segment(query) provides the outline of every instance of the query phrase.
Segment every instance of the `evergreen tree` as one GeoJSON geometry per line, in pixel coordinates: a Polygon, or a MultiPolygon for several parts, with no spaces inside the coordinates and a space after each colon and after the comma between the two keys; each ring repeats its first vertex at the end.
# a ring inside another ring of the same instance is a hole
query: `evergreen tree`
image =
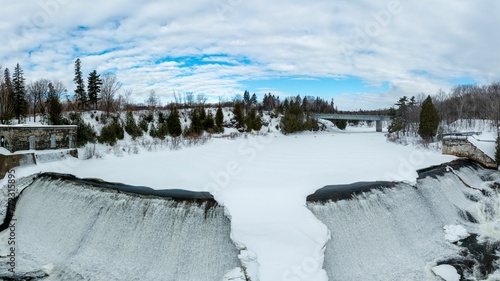
{"type": "MultiPolygon", "coordinates": [[[[290,133],[299,132],[303,130],[304,122],[304,116],[303,111],[300,105],[300,102],[291,101],[289,104],[288,109],[286,110],[281,122],[282,124],[281,129],[282,127],[282,132],[286,134],[290,133]]],[[[288,100],[284,101],[287,102],[288,100]]]]}
{"type": "Polygon", "coordinates": [[[174,107],[167,119],[167,126],[169,130],[170,135],[173,137],[177,137],[181,135],[182,133],[182,125],[181,125],[178,111],[176,107],[174,107]]]}
{"type": "Polygon", "coordinates": [[[133,116],[132,112],[128,111],[126,115],[125,126],[125,130],[134,140],[138,137],[142,136],[143,134],[142,130],[140,129],[135,120],[133,116]]]}
{"type": "Polygon", "coordinates": [[[142,131],[146,133],[148,132],[149,124],[150,123],[152,122],[148,122],[147,117],[148,116],[141,116],[140,120],[139,121],[138,126],[142,131]]]}
{"type": "Polygon", "coordinates": [[[203,122],[203,124],[204,130],[210,133],[212,133],[214,130],[215,125],[213,113],[212,115],[211,111],[210,111],[203,122]]]}
{"type": "Polygon", "coordinates": [[[202,106],[200,106],[199,110],[199,114],[200,122],[203,123],[204,123],[205,120],[207,116],[205,108],[202,106]]]}
{"type": "Polygon", "coordinates": [[[101,143],[108,143],[112,146],[116,144],[117,140],[121,140],[124,139],[124,130],[119,121],[117,117],[113,117],[113,121],[109,124],[103,127],[102,126],[101,132],[97,140],[101,143]]]}
{"type": "Polygon", "coordinates": [[[203,123],[204,119],[202,119],[202,114],[201,112],[203,108],[194,108],[191,112],[191,124],[189,130],[189,132],[195,135],[199,135],[203,133],[203,128],[204,130],[203,123]]]}
{"type": "Polygon", "coordinates": [[[53,125],[61,125],[65,122],[63,122],[62,111],[63,108],[55,89],[52,83],[49,83],[48,86],[49,90],[48,94],[48,98],[46,102],[47,103],[48,111],[47,111],[49,123],[53,125]]]}
{"type": "Polygon", "coordinates": [[[75,93],[77,101],[78,107],[83,110],[84,110],[87,104],[88,100],[87,95],[85,89],[84,81],[82,77],[81,66],[81,62],[79,58],[75,60],[75,76],[73,81],[74,81],[76,86],[75,93]]]}
{"type": "Polygon", "coordinates": [[[240,102],[236,102],[233,109],[234,119],[236,120],[237,124],[237,128],[244,128],[245,126],[245,120],[243,108],[243,104],[240,102]]]}
{"type": "Polygon", "coordinates": [[[257,97],[255,93],[251,96],[250,101],[252,105],[256,105],[257,103],[257,97]]]}
{"type": "Polygon", "coordinates": [[[24,117],[27,112],[28,106],[26,99],[25,80],[23,76],[23,71],[18,63],[14,71],[13,78],[12,83],[13,81],[13,90],[14,112],[19,124],[21,121],[21,117],[24,117]]]}
{"type": "Polygon", "coordinates": [[[150,124],[149,135],[154,138],[158,138],[159,136],[158,131],[158,127],[153,123],[150,124]]]}
{"type": "Polygon", "coordinates": [[[167,123],[166,122],[160,123],[159,121],[157,131],[157,137],[163,140],[167,136],[169,132],[167,123]]]}
{"type": "Polygon", "coordinates": [[[252,129],[256,131],[260,131],[260,130],[262,127],[262,121],[261,116],[257,114],[256,116],[255,114],[252,124],[252,129]]]}
{"type": "Polygon", "coordinates": [[[438,112],[433,104],[432,99],[429,95],[422,104],[422,109],[420,115],[420,122],[418,132],[421,137],[427,141],[431,140],[436,135],[439,124],[439,117],[438,112]]]}
{"type": "Polygon", "coordinates": [[[248,105],[250,102],[250,94],[246,89],[243,96],[243,100],[246,105],[248,105]]]}
{"type": "Polygon", "coordinates": [[[70,119],[74,122],[72,122],[73,125],[77,125],[77,145],[80,147],[90,142],[91,143],[95,142],[96,138],[96,134],[93,127],[88,123],[85,123],[79,114],[75,114],[72,118],[70,115],[70,119]]]}
{"type": "Polygon", "coordinates": [[[1,89],[0,89],[2,97],[2,102],[0,105],[1,110],[0,113],[0,124],[10,124],[11,120],[14,116],[14,96],[13,87],[11,79],[10,72],[7,67],[4,71],[4,76],[3,83],[0,84],[1,89]]]}
{"type": "Polygon", "coordinates": [[[89,74],[88,81],[88,99],[90,103],[94,106],[94,110],[98,109],[97,108],[97,103],[99,98],[99,94],[101,91],[102,79],[101,81],[100,75],[98,75],[96,70],[94,70],[89,74]]]}
{"type": "Polygon", "coordinates": [[[220,104],[219,105],[216,113],[215,120],[215,126],[216,132],[221,133],[225,132],[224,131],[223,123],[224,121],[224,117],[222,108],[220,104]]]}

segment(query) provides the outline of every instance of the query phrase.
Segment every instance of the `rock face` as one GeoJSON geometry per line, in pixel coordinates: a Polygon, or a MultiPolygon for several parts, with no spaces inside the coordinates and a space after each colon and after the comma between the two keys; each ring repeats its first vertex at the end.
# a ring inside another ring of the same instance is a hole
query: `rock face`
{"type": "Polygon", "coordinates": [[[479,163],[488,168],[497,169],[498,166],[493,159],[492,159],[482,151],[475,146],[466,139],[443,139],[443,146],[442,153],[448,155],[452,155],[460,157],[465,157],[478,162],[479,163]]]}

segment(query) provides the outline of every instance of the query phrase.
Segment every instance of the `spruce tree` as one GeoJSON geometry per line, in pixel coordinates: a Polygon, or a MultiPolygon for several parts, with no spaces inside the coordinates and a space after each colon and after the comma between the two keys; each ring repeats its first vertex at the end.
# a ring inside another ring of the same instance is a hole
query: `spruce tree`
{"type": "Polygon", "coordinates": [[[128,111],[126,115],[125,126],[125,130],[132,138],[134,140],[138,137],[142,136],[143,135],[143,131],[140,129],[135,120],[133,116],[132,112],[128,111]]]}
{"type": "Polygon", "coordinates": [[[3,93],[2,93],[5,97],[5,104],[1,104],[2,110],[2,111],[0,115],[0,123],[3,124],[10,124],[11,120],[14,116],[14,95],[12,82],[9,69],[7,67],[4,71],[4,80],[2,85],[1,83],[2,89],[0,89],[3,93]]]}
{"type": "Polygon", "coordinates": [[[90,103],[94,106],[94,110],[98,109],[97,108],[98,97],[101,90],[102,81],[96,70],[94,70],[89,74],[88,81],[88,99],[90,103]]]}
{"type": "Polygon", "coordinates": [[[84,110],[88,101],[87,95],[85,89],[84,81],[82,77],[81,66],[81,62],[79,58],[75,60],[75,76],[73,81],[74,81],[76,86],[75,93],[77,101],[78,107],[83,110],[84,110]]]}
{"type": "Polygon", "coordinates": [[[260,131],[260,130],[262,127],[262,120],[260,115],[256,115],[254,118],[252,126],[252,129],[256,131],[260,131]]]}
{"type": "Polygon", "coordinates": [[[167,119],[167,125],[169,132],[169,134],[173,137],[177,137],[181,135],[182,133],[182,126],[180,122],[179,114],[177,108],[174,107],[167,119]]]}
{"type": "Polygon", "coordinates": [[[224,131],[223,123],[224,121],[224,117],[222,108],[220,104],[219,105],[216,114],[215,118],[215,122],[216,132],[221,133],[225,132],[224,131]]]}
{"type": "Polygon", "coordinates": [[[418,133],[424,140],[429,141],[436,135],[439,124],[439,115],[437,110],[433,104],[432,99],[429,95],[422,104],[422,107],[420,115],[420,121],[418,133]]]}
{"type": "Polygon", "coordinates": [[[286,134],[290,133],[299,132],[303,130],[304,126],[304,114],[299,102],[291,101],[282,119],[282,132],[286,134]]]}
{"type": "Polygon", "coordinates": [[[251,96],[250,101],[253,105],[255,105],[257,104],[257,97],[255,93],[251,96]]]}
{"type": "Polygon", "coordinates": [[[194,108],[191,113],[191,124],[189,130],[192,134],[197,135],[199,135],[203,133],[203,129],[204,129],[203,125],[204,117],[202,120],[202,116],[205,114],[201,111],[205,112],[203,108],[194,108]]]}
{"type": "Polygon", "coordinates": [[[237,128],[244,128],[245,126],[245,117],[244,115],[243,106],[241,102],[236,102],[233,109],[234,118],[237,123],[237,128]]]}
{"type": "Polygon", "coordinates": [[[53,125],[61,125],[65,122],[63,122],[62,111],[62,105],[57,94],[55,89],[52,83],[49,83],[48,86],[49,89],[48,98],[46,102],[47,103],[48,111],[47,109],[48,119],[49,123],[53,125]]]}
{"type": "Polygon", "coordinates": [[[210,133],[212,133],[214,130],[215,125],[214,118],[214,117],[211,111],[210,110],[207,116],[206,115],[204,122],[203,120],[203,124],[204,130],[210,133]]]}
{"type": "Polygon", "coordinates": [[[14,71],[13,78],[12,83],[13,81],[14,112],[19,124],[21,121],[21,117],[24,117],[28,109],[28,105],[26,99],[25,80],[23,76],[23,71],[18,63],[14,71]]]}
{"type": "Polygon", "coordinates": [[[243,96],[243,100],[246,105],[248,105],[250,102],[250,94],[246,89],[243,96]]]}

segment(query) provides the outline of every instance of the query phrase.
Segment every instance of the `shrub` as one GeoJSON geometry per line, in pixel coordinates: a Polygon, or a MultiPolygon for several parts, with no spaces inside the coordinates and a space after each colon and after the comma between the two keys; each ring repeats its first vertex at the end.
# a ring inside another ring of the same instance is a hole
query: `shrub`
{"type": "MultiPolygon", "coordinates": [[[[90,142],[91,143],[95,142],[96,138],[96,134],[93,127],[88,123],[85,123],[81,117],[81,115],[77,113],[71,113],[70,112],[69,117],[71,121],[71,124],[76,125],[77,125],[77,143],[78,147],[81,147],[85,145],[90,142]]],[[[66,121],[65,123],[70,123],[66,121]]]]}
{"type": "Polygon", "coordinates": [[[138,125],[141,130],[146,133],[148,132],[149,125],[147,120],[141,117],[141,118],[138,125]]]}
{"type": "Polygon", "coordinates": [[[101,143],[107,143],[111,145],[115,145],[118,139],[119,140],[120,140],[124,138],[124,130],[120,124],[118,118],[114,117],[112,122],[108,125],[104,126],[101,130],[100,137],[99,135],[98,141],[101,143]]]}
{"type": "Polygon", "coordinates": [[[125,130],[134,140],[138,137],[142,136],[143,134],[142,130],[138,127],[133,116],[132,112],[127,112],[125,126],[125,130]]]}
{"type": "Polygon", "coordinates": [[[288,109],[286,110],[284,115],[281,121],[281,128],[282,132],[286,134],[290,133],[299,132],[303,130],[304,120],[304,116],[303,111],[298,102],[294,102],[292,101],[289,105],[288,109]]]}
{"type": "Polygon", "coordinates": [[[177,137],[181,135],[182,133],[182,126],[180,122],[179,115],[177,108],[174,108],[171,112],[166,121],[167,121],[167,125],[169,133],[172,137],[177,137]]]}

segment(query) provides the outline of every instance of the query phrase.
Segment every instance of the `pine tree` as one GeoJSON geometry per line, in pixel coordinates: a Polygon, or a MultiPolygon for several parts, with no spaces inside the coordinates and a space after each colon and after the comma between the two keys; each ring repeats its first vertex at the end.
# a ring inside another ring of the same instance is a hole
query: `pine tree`
{"type": "Polygon", "coordinates": [[[246,105],[248,105],[250,102],[250,94],[246,89],[243,96],[243,100],[246,105]]]}
{"type": "Polygon", "coordinates": [[[207,116],[206,115],[204,122],[203,120],[203,124],[204,130],[210,133],[211,133],[215,130],[214,129],[215,126],[214,117],[210,110],[207,116]]]}
{"type": "Polygon", "coordinates": [[[97,109],[97,104],[99,97],[98,97],[101,90],[102,81],[96,70],[94,70],[89,74],[88,81],[88,99],[90,103],[94,106],[94,110],[97,109]]]}
{"type": "Polygon", "coordinates": [[[182,133],[182,126],[180,122],[179,114],[177,108],[174,107],[167,119],[167,124],[169,132],[172,137],[177,137],[181,135],[182,133]]]}
{"type": "Polygon", "coordinates": [[[88,100],[83,79],[82,77],[81,66],[81,62],[79,58],[75,60],[75,76],[73,81],[74,81],[76,86],[75,93],[77,101],[77,103],[80,109],[84,110],[87,104],[88,100]]]}
{"type": "Polygon", "coordinates": [[[241,102],[236,102],[233,109],[234,119],[236,120],[237,124],[237,128],[244,128],[245,126],[245,118],[243,108],[243,106],[241,102]]]}
{"type": "Polygon", "coordinates": [[[132,112],[128,111],[126,115],[125,126],[125,130],[132,138],[134,140],[138,137],[142,136],[143,134],[142,130],[140,129],[135,120],[133,116],[132,112]]]}
{"type": "Polygon", "coordinates": [[[260,130],[262,127],[262,121],[261,116],[257,114],[256,116],[255,114],[252,124],[252,129],[256,131],[260,131],[260,130]]]}
{"type": "Polygon", "coordinates": [[[49,83],[48,86],[49,90],[47,102],[48,111],[47,111],[49,123],[53,125],[61,125],[65,122],[63,122],[62,111],[62,105],[57,94],[55,89],[52,83],[49,83]]]}
{"type": "Polygon", "coordinates": [[[219,104],[216,114],[215,119],[215,124],[216,132],[221,133],[225,132],[224,131],[223,123],[224,121],[224,117],[221,105],[219,104]]]}
{"type": "Polygon", "coordinates": [[[197,135],[199,135],[203,133],[203,128],[204,130],[203,124],[204,118],[202,118],[204,114],[204,109],[202,108],[194,108],[191,113],[191,124],[189,130],[192,134],[197,135]]]}
{"type": "Polygon", "coordinates": [[[23,71],[18,63],[14,71],[13,78],[13,90],[14,112],[19,124],[21,121],[21,117],[24,117],[28,109],[28,105],[26,99],[25,80],[23,76],[23,71]]]}
{"type": "Polygon", "coordinates": [[[0,105],[1,110],[0,113],[0,124],[10,124],[11,120],[14,116],[14,96],[12,83],[9,69],[7,67],[4,71],[4,76],[3,83],[0,84],[1,89],[0,89],[2,97],[2,102],[0,105]]]}
{"type": "Polygon", "coordinates": [[[433,139],[432,138],[436,135],[439,124],[439,117],[438,112],[433,104],[432,99],[429,95],[425,100],[422,105],[422,109],[420,115],[420,121],[418,133],[423,139],[428,141],[433,139]]]}
{"type": "Polygon", "coordinates": [[[303,130],[304,124],[304,116],[303,111],[300,105],[300,102],[291,101],[282,119],[282,132],[286,134],[290,133],[299,132],[303,130]]]}
{"type": "Polygon", "coordinates": [[[255,93],[251,96],[250,101],[253,105],[255,105],[257,104],[257,97],[255,93]]]}

